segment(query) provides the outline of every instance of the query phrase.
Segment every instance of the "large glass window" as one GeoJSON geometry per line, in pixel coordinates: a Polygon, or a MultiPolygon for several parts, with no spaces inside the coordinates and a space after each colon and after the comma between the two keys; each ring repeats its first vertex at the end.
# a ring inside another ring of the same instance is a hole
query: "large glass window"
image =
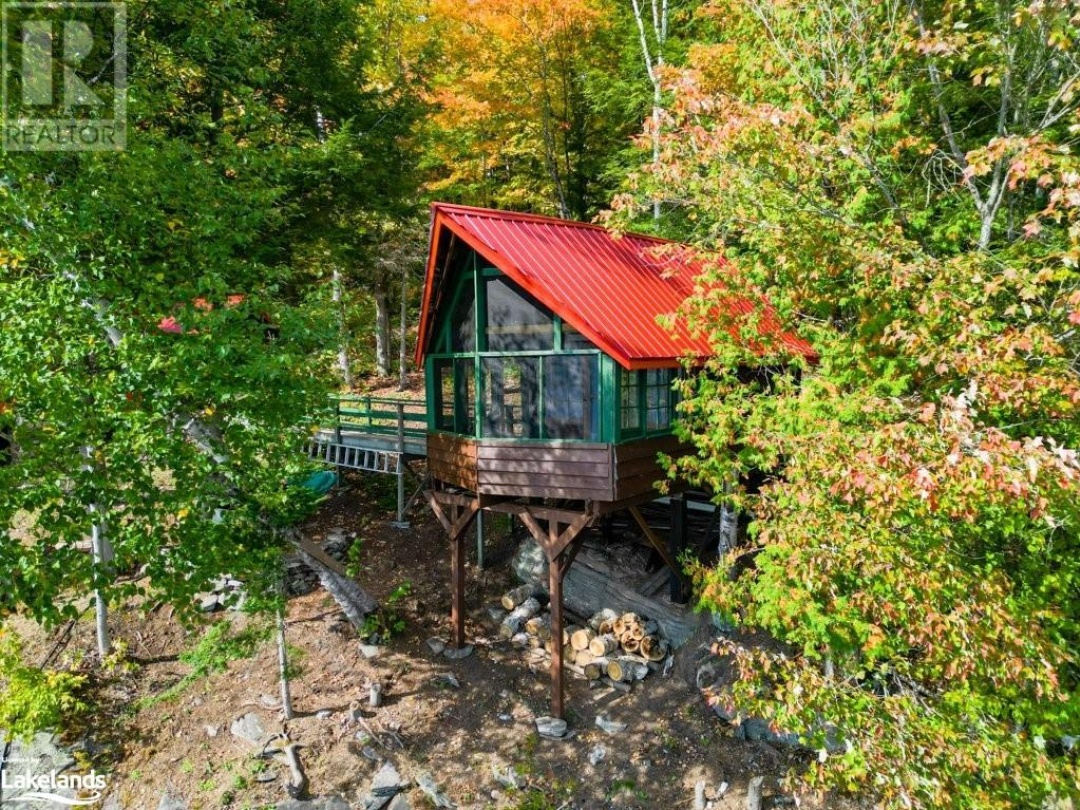
{"type": "Polygon", "coordinates": [[[483,433],[484,437],[536,439],[540,437],[539,400],[539,358],[487,357],[482,360],[483,378],[483,433]]]}
{"type": "Polygon", "coordinates": [[[435,394],[434,410],[436,427],[441,430],[454,431],[454,368],[452,359],[435,359],[433,365],[433,370],[435,378],[434,396],[435,394]]]}
{"type": "Polygon", "coordinates": [[[642,422],[641,415],[639,373],[634,371],[621,371],[621,427],[624,433],[634,434],[640,431],[642,422]]]}
{"type": "Polygon", "coordinates": [[[474,367],[472,358],[439,358],[434,360],[433,367],[436,382],[434,407],[435,423],[437,429],[472,436],[475,432],[475,380],[474,367]]]}
{"type": "Polygon", "coordinates": [[[450,327],[451,337],[451,351],[455,353],[474,352],[476,348],[476,310],[475,293],[471,278],[466,278],[462,286],[452,315],[450,327]]]}
{"type": "Polygon", "coordinates": [[[658,369],[645,371],[646,429],[650,432],[669,429],[671,423],[671,387],[672,381],[671,372],[666,369],[658,369]]]}
{"type": "Polygon", "coordinates": [[[596,346],[590,341],[579,331],[568,323],[564,321],[562,325],[562,347],[564,351],[587,350],[595,350],[596,346]]]}
{"type": "Polygon", "coordinates": [[[554,319],[531,297],[503,277],[486,279],[486,328],[487,352],[522,352],[554,349],[554,319]]]}
{"type": "Polygon", "coordinates": [[[544,358],[544,438],[595,440],[599,437],[598,388],[598,357],[594,355],[557,355],[544,358]]]}

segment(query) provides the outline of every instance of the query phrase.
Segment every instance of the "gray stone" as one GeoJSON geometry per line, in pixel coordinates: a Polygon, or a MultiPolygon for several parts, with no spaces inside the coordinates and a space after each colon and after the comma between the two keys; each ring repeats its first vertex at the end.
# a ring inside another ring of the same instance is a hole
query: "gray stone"
{"type": "Polygon", "coordinates": [[[439,790],[430,773],[425,772],[417,775],[417,786],[424,792],[437,808],[455,808],[454,803],[443,793],[439,790]]]}
{"type": "Polygon", "coordinates": [[[391,801],[385,810],[412,810],[411,805],[406,797],[402,794],[397,794],[391,801]]]}
{"type": "Polygon", "coordinates": [[[627,730],[627,724],[610,720],[606,715],[602,714],[596,717],[595,724],[606,733],[610,735],[617,735],[627,730]]]}
{"type": "Polygon", "coordinates": [[[601,745],[595,745],[590,751],[588,755],[588,761],[595,767],[607,757],[607,750],[605,746],[601,745]]]}
{"type": "Polygon", "coordinates": [[[292,800],[280,803],[276,806],[276,810],[351,810],[350,806],[346,800],[339,796],[327,796],[308,801],[292,800]]]}
{"type": "Polygon", "coordinates": [[[427,639],[426,643],[429,648],[436,655],[441,655],[446,649],[446,644],[443,640],[434,637],[427,639]]]}
{"type": "MultiPolygon", "coordinates": [[[[4,765],[4,781],[9,787],[0,787],[0,805],[7,806],[29,790],[13,787],[19,784],[28,784],[28,780],[42,777],[54,772],[63,772],[75,766],[75,761],[70,751],[60,746],[55,737],[47,733],[39,733],[26,742],[16,739],[11,742],[4,765]]],[[[66,798],[74,798],[74,791],[59,789],[51,792],[66,798]]]]}
{"type": "Polygon", "coordinates": [[[162,796],[156,810],[188,810],[187,804],[182,799],[178,797],[169,789],[162,796]]]}
{"type": "Polygon", "coordinates": [[[207,725],[204,727],[207,736],[213,738],[218,736],[219,732],[219,728],[214,725],[207,725]]]}
{"type": "Polygon", "coordinates": [[[200,598],[198,607],[199,611],[206,613],[211,613],[223,610],[223,606],[218,595],[214,594],[210,594],[200,598]]]}
{"type": "Polygon", "coordinates": [[[364,810],[383,810],[405,787],[397,770],[392,763],[387,762],[382,766],[373,779],[367,795],[363,798],[364,810]]]}
{"type": "Polygon", "coordinates": [[[327,720],[331,718],[333,714],[333,712],[329,710],[321,710],[316,713],[316,718],[320,720],[327,720]]]}
{"type": "Polygon", "coordinates": [[[379,656],[382,651],[382,647],[375,645],[362,643],[360,646],[360,650],[365,659],[373,659],[379,656]]]}
{"type": "Polygon", "coordinates": [[[255,745],[261,744],[266,736],[266,732],[261,719],[256,713],[247,713],[233,722],[230,729],[232,734],[237,737],[245,740],[255,745]]]}
{"type": "Polygon", "coordinates": [[[535,722],[537,727],[538,732],[541,736],[558,739],[565,737],[568,729],[567,721],[548,716],[538,717],[535,722]]]}
{"type": "Polygon", "coordinates": [[[444,657],[453,660],[467,658],[473,654],[473,648],[470,644],[458,649],[448,647],[443,652],[444,657]]]}
{"type": "Polygon", "coordinates": [[[797,734],[789,733],[778,733],[773,731],[767,722],[759,718],[747,718],[739,726],[736,731],[736,736],[742,739],[759,742],[763,742],[782,747],[793,747],[799,745],[799,738],[797,734]]]}

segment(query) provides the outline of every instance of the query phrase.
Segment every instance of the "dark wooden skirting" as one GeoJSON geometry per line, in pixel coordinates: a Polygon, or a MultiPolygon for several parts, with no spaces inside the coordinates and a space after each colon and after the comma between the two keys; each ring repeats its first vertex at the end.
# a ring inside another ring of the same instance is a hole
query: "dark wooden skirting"
{"type": "Polygon", "coordinates": [[[612,492],[612,459],[610,445],[586,443],[508,443],[479,441],[477,448],[478,479],[480,490],[485,493],[512,496],[546,498],[569,498],[581,500],[609,500],[612,492]]]}
{"type": "Polygon", "coordinates": [[[656,483],[667,478],[665,472],[657,461],[657,454],[664,453],[675,456],[689,451],[675,436],[663,436],[613,446],[614,495],[610,500],[617,502],[648,496],[657,497],[656,483]]]}

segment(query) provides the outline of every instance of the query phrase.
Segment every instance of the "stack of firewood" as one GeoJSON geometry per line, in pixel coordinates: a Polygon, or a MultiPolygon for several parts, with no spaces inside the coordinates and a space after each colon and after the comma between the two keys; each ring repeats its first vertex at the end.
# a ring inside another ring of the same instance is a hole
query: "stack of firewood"
{"type": "Polygon", "coordinates": [[[614,683],[625,684],[644,679],[670,653],[670,643],[662,637],[657,623],[633,613],[618,613],[607,608],[595,614],[583,625],[570,624],[564,627],[561,640],[552,639],[550,615],[546,610],[547,594],[537,586],[525,585],[506,593],[500,601],[508,613],[500,625],[500,637],[520,647],[550,654],[557,642],[562,646],[564,663],[570,671],[592,681],[607,679],[614,683]]]}

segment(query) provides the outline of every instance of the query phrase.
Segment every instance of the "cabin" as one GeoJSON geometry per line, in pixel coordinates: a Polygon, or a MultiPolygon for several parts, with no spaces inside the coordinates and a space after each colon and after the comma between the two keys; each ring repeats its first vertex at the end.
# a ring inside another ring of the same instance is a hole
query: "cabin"
{"type": "MultiPolygon", "coordinates": [[[[453,542],[454,644],[463,646],[464,532],[481,509],[518,515],[548,556],[553,627],[561,622],[561,580],[572,561],[580,532],[605,514],[626,509],[636,516],[648,538],[674,571],[675,548],[651,532],[635,508],[658,497],[655,483],[665,477],[657,456],[681,452],[673,430],[676,403],[672,385],[685,357],[708,357],[709,342],[680,325],[665,328],[657,319],[677,311],[704,269],[697,252],[662,239],[634,234],[614,235],[603,227],[541,216],[435,203],[417,352],[427,380],[428,470],[434,482],[427,499],[453,542]]],[[[561,659],[553,663],[553,715],[562,715],[561,659]]],[[[811,346],[773,324],[780,338],[810,356],[811,346]]]]}

